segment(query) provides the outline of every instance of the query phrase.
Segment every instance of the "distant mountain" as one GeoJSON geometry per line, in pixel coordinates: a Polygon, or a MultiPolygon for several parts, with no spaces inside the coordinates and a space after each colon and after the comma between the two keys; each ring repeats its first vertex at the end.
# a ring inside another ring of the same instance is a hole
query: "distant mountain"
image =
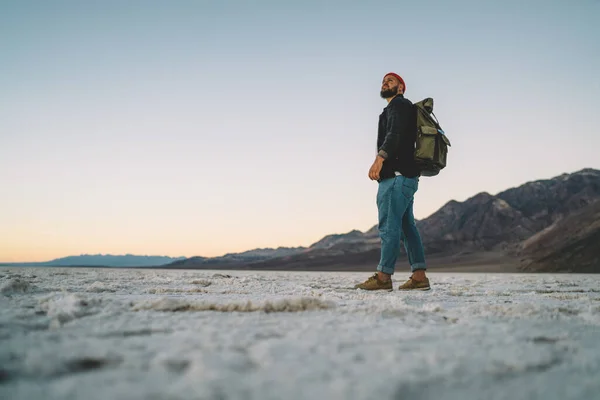
{"type": "Polygon", "coordinates": [[[178,260],[184,259],[185,257],[151,256],[143,255],[134,255],[130,254],[122,255],[98,254],[94,255],[84,254],[85,255],[71,256],[60,258],[45,262],[31,263],[14,263],[10,265],[33,266],[91,266],[114,267],[141,267],[154,266],[168,264],[178,260]]]}
{"type": "Polygon", "coordinates": [[[280,247],[276,249],[264,248],[251,250],[239,253],[229,253],[222,256],[210,258],[196,256],[175,261],[168,266],[173,267],[180,267],[190,265],[201,265],[208,264],[215,266],[244,263],[248,263],[287,256],[300,253],[306,251],[306,247],[298,247],[292,248],[280,247]]]}
{"type": "Polygon", "coordinates": [[[362,241],[365,235],[359,230],[354,230],[344,234],[334,234],[325,236],[324,238],[313,244],[309,248],[310,250],[325,249],[329,249],[341,243],[353,242],[351,241],[355,240],[362,241]]]}
{"type": "MultiPolygon", "coordinates": [[[[578,219],[567,218],[600,199],[600,171],[593,169],[585,169],[571,174],[563,174],[557,177],[529,182],[496,194],[480,193],[462,202],[450,201],[429,217],[417,222],[426,250],[426,256],[431,260],[443,260],[441,264],[468,262],[470,254],[482,260],[482,254],[504,255],[517,263],[523,241],[532,237],[542,230],[560,221],[563,230],[570,224],[581,223],[581,218],[592,218],[588,223],[594,222],[597,215],[591,212],[578,219]]],[[[307,248],[295,248],[282,255],[275,252],[267,253],[253,259],[232,255],[227,258],[193,258],[173,263],[172,267],[193,268],[309,269],[329,268],[338,265],[340,269],[373,268],[378,261],[380,244],[376,225],[365,232],[354,230],[344,234],[329,235],[307,248]]],[[[591,245],[594,249],[600,246],[586,235],[577,250],[586,251],[591,245]]],[[[538,266],[539,270],[554,268],[547,262],[538,266]]],[[[400,263],[405,259],[402,252],[400,263]]],[[[537,260],[534,253],[529,255],[537,260]]],[[[578,269],[574,264],[572,270],[578,269]]]]}

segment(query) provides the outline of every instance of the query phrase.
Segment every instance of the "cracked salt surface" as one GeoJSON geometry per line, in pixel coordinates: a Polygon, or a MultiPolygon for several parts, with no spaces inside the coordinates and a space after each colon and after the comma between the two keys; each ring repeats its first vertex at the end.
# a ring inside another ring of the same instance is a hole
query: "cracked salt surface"
{"type": "MultiPolygon", "coordinates": [[[[368,292],[349,289],[370,273],[214,271],[187,271],[35,268],[0,268],[0,399],[407,399],[600,399],[600,275],[449,274],[431,272],[432,292],[368,292]]],[[[408,276],[399,272],[395,286],[408,276]]]]}

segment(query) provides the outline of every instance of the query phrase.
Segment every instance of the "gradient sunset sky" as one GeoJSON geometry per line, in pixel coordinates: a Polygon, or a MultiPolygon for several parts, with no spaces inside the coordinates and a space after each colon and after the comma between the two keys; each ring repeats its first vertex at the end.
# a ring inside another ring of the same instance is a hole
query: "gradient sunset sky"
{"type": "Polygon", "coordinates": [[[600,166],[600,1],[296,1],[0,1],[0,262],[37,261],[84,253],[213,256],[261,247],[307,246],[328,234],[369,229],[377,223],[376,184],[366,176],[376,153],[377,117],[386,104],[378,95],[383,74],[394,70],[406,79],[408,99],[435,98],[435,112],[452,143],[447,168],[436,178],[422,178],[415,206],[416,218],[425,218],[451,199],[462,201],[484,190],[492,194],[529,181],[600,166]]]}

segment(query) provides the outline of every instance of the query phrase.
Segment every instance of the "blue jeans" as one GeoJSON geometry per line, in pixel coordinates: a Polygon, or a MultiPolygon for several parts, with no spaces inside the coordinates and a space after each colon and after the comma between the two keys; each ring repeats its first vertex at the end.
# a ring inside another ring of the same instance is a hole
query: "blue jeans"
{"type": "Polygon", "coordinates": [[[412,272],[426,269],[425,257],[421,238],[416,226],[413,213],[414,195],[418,189],[419,178],[409,178],[402,176],[397,176],[379,182],[377,201],[379,220],[378,228],[381,241],[381,258],[377,270],[387,274],[394,274],[395,265],[400,252],[400,241],[403,241],[412,272]]]}

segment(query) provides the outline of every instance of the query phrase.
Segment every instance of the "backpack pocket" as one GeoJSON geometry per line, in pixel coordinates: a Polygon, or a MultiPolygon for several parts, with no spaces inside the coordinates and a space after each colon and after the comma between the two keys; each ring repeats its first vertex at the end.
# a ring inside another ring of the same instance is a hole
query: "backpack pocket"
{"type": "Polygon", "coordinates": [[[438,130],[434,127],[428,126],[420,126],[417,133],[419,136],[416,142],[415,154],[415,158],[426,162],[430,162],[434,160],[436,152],[436,144],[437,138],[439,134],[438,130]]]}

